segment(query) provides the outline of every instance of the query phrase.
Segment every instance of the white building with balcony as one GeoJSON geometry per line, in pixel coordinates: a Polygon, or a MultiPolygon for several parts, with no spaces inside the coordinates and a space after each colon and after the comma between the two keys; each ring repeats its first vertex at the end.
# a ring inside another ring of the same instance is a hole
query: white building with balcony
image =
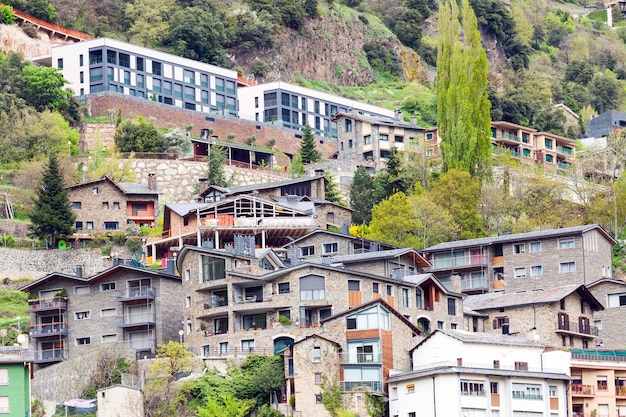
{"type": "Polygon", "coordinates": [[[567,413],[567,402],[569,375],[569,354],[565,352],[550,352],[549,361],[544,352],[544,346],[513,335],[499,335],[449,330],[437,330],[417,345],[412,352],[413,368],[408,372],[392,372],[388,380],[390,416],[415,417],[457,416],[472,417],[566,417],[567,413]]]}

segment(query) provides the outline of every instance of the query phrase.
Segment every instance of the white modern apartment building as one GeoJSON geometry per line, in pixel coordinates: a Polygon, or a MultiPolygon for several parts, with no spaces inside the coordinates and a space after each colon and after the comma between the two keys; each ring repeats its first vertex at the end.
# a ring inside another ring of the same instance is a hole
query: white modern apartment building
{"type": "Polygon", "coordinates": [[[337,138],[337,122],[331,119],[338,113],[350,113],[354,110],[359,114],[365,114],[379,116],[394,117],[394,111],[334,95],[279,81],[244,87],[238,89],[239,105],[239,114],[241,118],[269,123],[296,130],[308,124],[316,135],[337,138]]]}
{"type": "Polygon", "coordinates": [[[59,68],[76,96],[80,96],[105,91],[111,91],[148,99],[178,107],[208,113],[216,113],[237,116],[237,72],[231,70],[147,48],[107,38],[100,38],[52,48],[51,56],[40,61],[50,63],[52,67],[59,68]]]}
{"type": "Polygon", "coordinates": [[[545,353],[543,346],[514,335],[499,335],[451,330],[437,330],[417,345],[412,352],[413,371],[391,374],[388,381],[389,395],[389,415],[395,417],[425,417],[448,416],[477,417],[566,417],[568,407],[569,353],[560,351],[545,353]]]}

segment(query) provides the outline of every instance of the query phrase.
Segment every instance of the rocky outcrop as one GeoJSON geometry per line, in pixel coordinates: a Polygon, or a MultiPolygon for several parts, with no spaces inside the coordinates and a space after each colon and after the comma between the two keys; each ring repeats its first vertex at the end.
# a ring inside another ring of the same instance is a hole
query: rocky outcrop
{"type": "Polygon", "coordinates": [[[22,31],[18,25],[4,25],[0,24],[0,47],[2,51],[6,53],[11,52],[17,52],[23,55],[24,59],[31,60],[34,58],[49,55],[53,46],[63,45],[64,43],[57,40],[53,41],[43,32],[39,32],[37,39],[31,38],[22,31]]]}

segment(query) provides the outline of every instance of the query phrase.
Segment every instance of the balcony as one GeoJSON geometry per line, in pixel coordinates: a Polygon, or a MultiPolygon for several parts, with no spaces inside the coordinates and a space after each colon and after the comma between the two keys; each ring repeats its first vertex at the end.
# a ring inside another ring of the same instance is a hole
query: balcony
{"type": "Polygon", "coordinates": [[[478,278],[474,279],[461,279],[461,287],[462,291],[486,290],[488,290],[489,286],[486,278],[478,278]]]}
{"type": "Polygon", "coordinates": [[[68,328],[67,323],[63,322],[57,322],[53,323],[49,323],[36,325],[29,329],[29,335],[34,338],[56,336],[66,336],[68,333],[68,328]]]}
{"type": "Polygon", "coordinates": [[[539,400],[543,400],[543,395],[539,394],[534,394],[536,395],[525,393],[526,392],[514,391],[512,393],[512,398],[517,399],[522,399],[539,400]]]}
{"type": "Polygon", "coordinates": [[[45,363],[58,362],[63,360],[65,355],[63,349],[50,349],[46,350],[34,351],[34,363],[38,364],[45,363]]]}
{"type": "Polygon", "coordinates": [[[508,133],[503,132],[496,134],[496,135],[493,139],[497,140],[498,141],[507,141],[519,143],[521,142],[520,138],[516,135],[515,135],[508,133]]]}
{"type": "Polygon", "coordinates": [[[556,152],[560,154],[569,156],[573,156],[573,153],[572,148],[566,147],[557,146],[556,148],[556,152]]]}
{"type": "Polygon", "coordinates": [[[382,392],[382,383],[379,381],[340,381],[340,386],[346,391],[367,391],[382,392]]]}
{"type": "Polygon", "coordinates": [[[145,338],[143,339],[130,340],[126,341],[126,342],[130,348],[137,350],[147,350],[152,349],[156,345],[154,340],[150,338],[145,338]]]}
{"type": "Polygon", "coordinates": [[[595,385],[586,385],[575,383],[571,383],[570,390],[573,397],[591,397],[595,396],[595,385]]]}
{"type": "Polygon", "coordinates": [[[133,327],[140,326],[152,326],[156,324],[156,317],[155,313],[146,312],[144,313],[128,314],[124,315],[118,319],[117,324],[118,327],[123,328],[133,327]]]}
{"type": "Polygon", "coordinates": [[[615,389],[615,395],[618,397],[626,398],[626,386],[624,385],[620,386],[616,386],[615,389]]]}
{"type": "Polygon", "coordinates": [[[38,312],[50,310],[67,310],[67,299],[62,297],[57,297],[50,299],[43,299],[29,300],[29,312],[38,312]]]}
{"type": "Polygon", "coordinates": [[[149,299],[151,300],[155,298],[155,292],[153,287],[134,287],[121,290],[116,290],[116,300],[121,301],[127,301],[144,300],[149,299]]]}
{"type": "Polygon", "coordinates": [[[573,323],[568,321],[557,320],[557,333],[569,333],[581,335],[587,335],[591,337],[598,337],[598,331],[597,327],[587,325],[581,326],[577,323],[573,323]]]}
{"type": "Polygon", "coordinates": [[[487,266],[487,260],[486,256],[482,254],[478,255],[473,255],[467,254],[467,255],[441,259],[433,258],[433,267],[428,269],[428,271],[439,270],[454,269],[467,268],[479,266],[487,266]]]}
{"type": "Polygon", "coordinates": [[[340,363],[345,364],[362,364],[364,363],[371,364],[382,363],[382,358],[380,353],[349,353],[347,354],[340,354],[340,363]]]}

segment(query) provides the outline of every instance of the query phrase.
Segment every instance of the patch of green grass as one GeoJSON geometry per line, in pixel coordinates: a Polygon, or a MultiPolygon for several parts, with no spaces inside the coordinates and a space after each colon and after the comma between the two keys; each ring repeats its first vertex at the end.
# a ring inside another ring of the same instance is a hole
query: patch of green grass
{"type": "Polygon", "coordinates": [[[356,10],[338,2],[334,2],[332,5],[332,8],[337,11],[344,21],[349,22],[353,22],[359,20],[359,14],[356,10]]]}
{"type": "Polygon", "coordinates": [[[29,315],[28,308],[28,294],[24,292],[16,290],[0,290],[0,328],[4,328],[17,323],[18,322],[17,317],[21,317],[21,323],[27,323],[29,315]]]}
{"type": "Polygon", "coordinates": [[[607,21],[607,14],[606,9],[601,9],[603,10],[596,10],[591,12],[586,16],[591,20],[598,21],[606,23],[607,21]]]}
{"type": "Polygon", "coordinates": [[[91,116],[87,117],[84,117],[80,120],[84,123],[114,123],[115,121],[115,117],[105,116],[91,116]]]}

